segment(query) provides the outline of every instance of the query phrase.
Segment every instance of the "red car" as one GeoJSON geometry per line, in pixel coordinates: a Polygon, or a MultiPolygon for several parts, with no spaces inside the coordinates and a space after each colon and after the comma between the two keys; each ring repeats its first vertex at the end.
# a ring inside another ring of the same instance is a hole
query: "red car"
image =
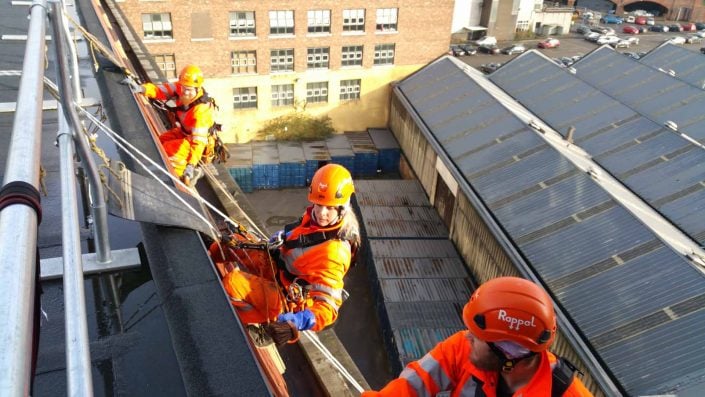
{"type": "Polygon", "coordinates": [[[548,38],[538,43],[538,48],[556,48],[560,46],[560,42],[558,39],[554,38],[548,38]]]}
{"type": "Polygon", "coordinates": [[[640,25],[646,25],[647,23],[647,17],[643,16],[638,16],[637,18],[636,16],[634,23],[640,25]]]}
{"type": "Polygon", "coordinates": [[[684,31],[697,31],[696,25],[693,23],[682,23],[683,32],[684,31]]]}
{"type": "Polygon", "coordinates": [[[639,34],[639,29],[636,27],[627,25],[629,26],[623,26],[623,33],[632,34],[639,34]]]}

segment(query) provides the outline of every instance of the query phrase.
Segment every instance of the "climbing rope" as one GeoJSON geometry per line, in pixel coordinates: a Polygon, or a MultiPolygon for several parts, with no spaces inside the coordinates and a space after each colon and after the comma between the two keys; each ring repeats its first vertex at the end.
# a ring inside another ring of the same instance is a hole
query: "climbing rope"
{"type": "Polygon", "coordinates": [[[358,392],[362,393],[364,390],[361,386],[347,370],[333,355],[323,344],[320,340],[316,334],[310,331],[302,331],[301,333],[319,349],[319,350],[326,358],[338,371],[358,392]]]}

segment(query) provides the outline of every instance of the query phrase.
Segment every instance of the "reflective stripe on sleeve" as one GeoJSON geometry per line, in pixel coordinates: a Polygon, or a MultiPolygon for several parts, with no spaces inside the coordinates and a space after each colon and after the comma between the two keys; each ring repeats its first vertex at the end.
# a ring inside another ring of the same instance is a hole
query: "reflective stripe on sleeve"
{"type": "Polygon", "coordinates": [[[430,354],[427,354],[418,361],[419,365],[425,370],[432,379],[439,387],[440,390],[449,390],[452,384],[450,379],[438,361],[430,354]]]}
{"type": "Polygon", "coordinates": [[[468,377],[468,378],[465,384],[460,388],[460,392],[459,396],[464,397],[474,397],[476,396],[477,384],[473,379],[472,377],[468,377]]]}
{"type": "Polygon", "coordinates": [[[409,384],[416,392],[418,397],[431,397],[429,392],[424,385],[423,381],[415,370],[409,368],[405,368],[398,377],[405,379],[409,384]]]}

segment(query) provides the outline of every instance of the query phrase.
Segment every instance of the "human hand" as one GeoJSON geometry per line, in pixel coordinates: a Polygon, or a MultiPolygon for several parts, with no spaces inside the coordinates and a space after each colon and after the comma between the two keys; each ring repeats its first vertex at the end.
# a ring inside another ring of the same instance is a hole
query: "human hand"
{"type": "Polygon", "coordinates": [[[185,179],[192,180],[194,176],[195,170],[193,165],[192,164],[188,164],[185,169],[182,176],[185,179]]]}
{"type": "Polygon", "coordinates": [[[312,328],[316,323],[314,314],[308,309],[299,312],[293,313],[286,313],[280,314],[277,318],[277,322],[291,322],[296,326],[298,330],[308,330],[312,328]]]}
{"type": "Polygon", "coordinates": [[[120,81],[120,84],[125,85],[129,87],[132,93],[139,94],[145,93],[144,92],[144,87],[136,82],[133,78],[129,77],[127,77],[120,81]]]}

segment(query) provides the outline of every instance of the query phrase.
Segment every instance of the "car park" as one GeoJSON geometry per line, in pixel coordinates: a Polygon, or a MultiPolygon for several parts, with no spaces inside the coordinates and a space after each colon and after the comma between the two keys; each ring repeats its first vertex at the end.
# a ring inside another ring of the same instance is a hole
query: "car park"
{"type": "Polygon", "coordinates": [[[474,55],[477,53],[477,49],[474,47],[468,44],[462,44],[458,46],[467,54],[465,55],[474,55]]]}
{"type": "Polygon", "coordinates": [[[628,25],[623,27],[622,32],[628,34],[639,34],[640,32],[639,28],[634,26],[628,25]]]}
{"type": "Polygon", "coordinates": [[[673,36],[668,40],[666,41],[672,44],[678,44],[676,45],[683,44],[687,41],[686,40],[685,37],[681,36],[673,36]]]}
{"type": "Polygon", "coordinates": [[[630,44],[631,45],[639,45],[640,39],[636,37],[629,37],[624,40],[627,40],[630,44]]]}
{"type": "Polygon", "coordinates": [[[520,54],[526,51],[526,47],[524,45],[520,44],[515,44],[508,47],[502,48],[501,52],[508,55],[519,54],[520,54]]]}
{"type": "Polygon", "coordinates": [[[617,43],[622,40],[619,37],[615,36],[601,36],[601,37],[597,39],[596,43],[600,45],[607,44],[611,45],[615,45],[617,43]]]}
{"type": "Polygon", "coordinates": [[[599,37],[602,37],[602,34],[595,32],[590,32],[584,36],[585,40],[592,42],[596,42],[599,37]]]}
{"type": "Polygon", "coordinates": [[[580,24],[575,27],[575,32],[579,34],[586,34],[591,31],[589,26],[580,24]]]}
{"type": "Polygon", "coordinates": [[[457,57],[465,55],[465,52],[457,45],[451,45],[449,48],[449,54],[457,57]]]}
{"type": "Polygon", "coordinates": [[[697,28],[695,24],[686,22],[686,23],[681,24],[683,31],[697,31],[697,28]]]}
{"type": "Polygon", "coordinates": [[[634,23],[640,25],[646,25],[647,23],[647,17],[643,16],[637,16],[635,19],[634,23]]]}
{"type": "Polygon", "coordinates": [[[681,32],[683,31],[683,27],[679,24],[675,23],[675,24],[668,25],[669,31],[670,32],[681,32]]]}
{"type": "Polygon", "coordinates": [[[642,26],[638,27],[638,28],[640,32],[641,33],[645,33],[649,31],[649,26],[642,26]]]}
{"type": "Polygon", "coordinates": [[[485,36],[475,41],[478,46],[487,45],[489,46],[498,44],[497,43],[497,39],[493,36],[485,36]]]}
{"type": "Polygon", "coordinates": [[[548,38],[538,43],[538,48],[544,48],[542,49],[552,48],[556,48],[560,46],[560,42],[558,39],[554,38],[548,38]]]}
{"type": "Polygon", "coordinates": [[[650,31],[657,32],[669,32],[669,30],[668,26],[658,24],[650,27],[650,31]]]}
{"type": "Polygon", "coordinates": [[[480,45],[478,48],[478,52],[484,53],[492,55],[495,55],[500,53],[500,49],[495,45],[480,45]]]}
{"type": "Polygon", "coordinates": [[[590,30],[597,33],[604,35],[614,35],[615,33],[614,29],[607,27],[599,26],[595,26],[597,27],[592,27],[590,30]]]}
{"type": "Polygon", "coordinates": [[[612,14],[608,14],[608,15],[603,16],[600,20],[601,23],[612,24],[621,24],[625,21],[620,17],[616,16],[612,14]]]}

